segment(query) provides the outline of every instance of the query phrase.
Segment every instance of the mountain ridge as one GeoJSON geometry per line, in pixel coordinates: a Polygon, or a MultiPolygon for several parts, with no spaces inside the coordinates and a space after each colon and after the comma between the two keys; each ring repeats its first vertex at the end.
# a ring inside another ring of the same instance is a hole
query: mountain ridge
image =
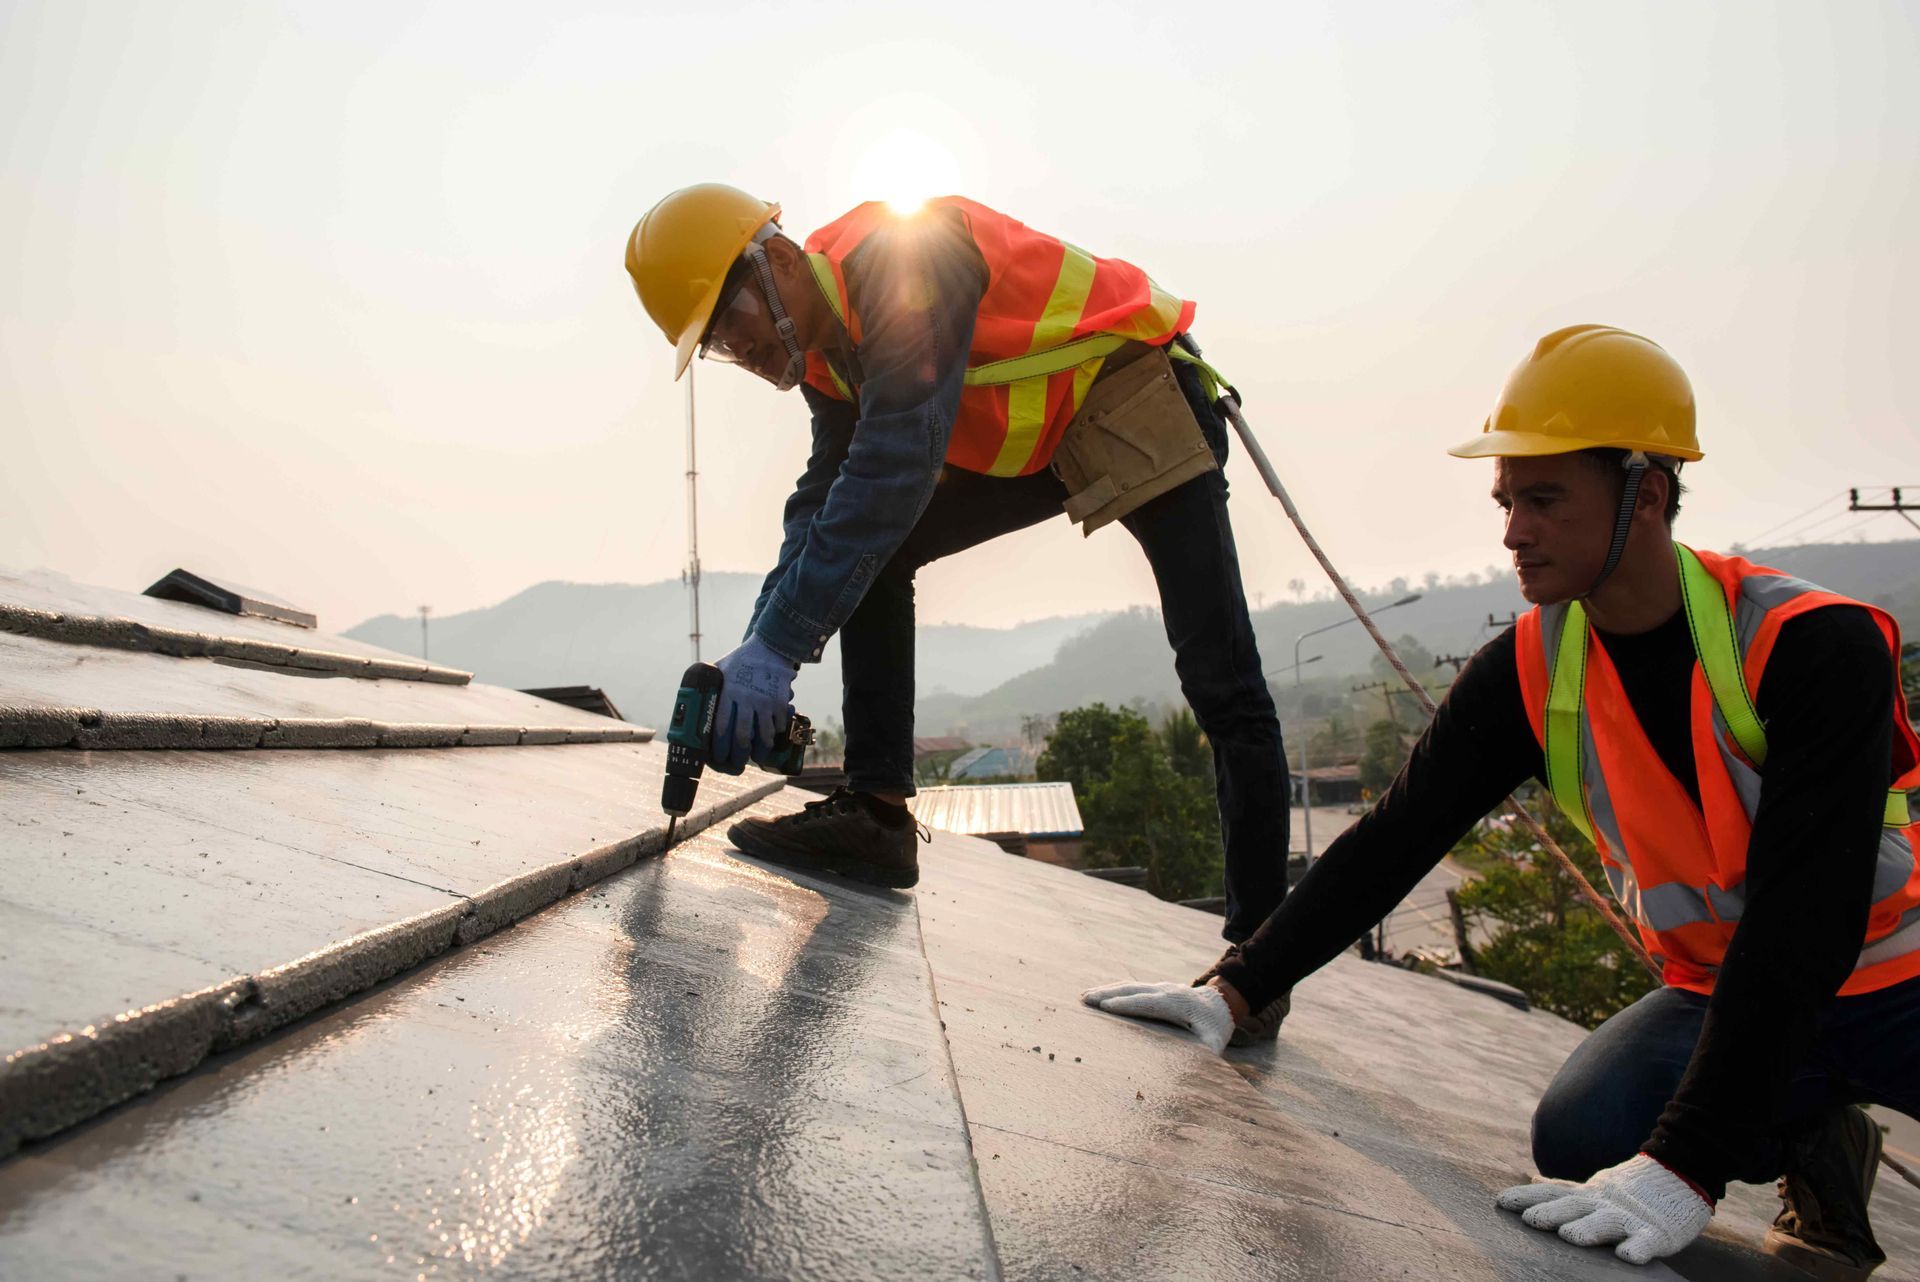
{"type": "MultiPolygon", "coordinates": [[[[1022,718],[1094,702],[1171,705],[1180,699],[1171,656],[1156,608],[1140,606],[1128,610],[1053,617],[1000,628],[961,624],[923,624],[916,633],[918,735],[964,734],[979,741],[1010,741],[1020,735],[1022,718]]],[[[430,620],[432,659],[472,670],[481,680],[518,688],[571,684],[600,685],[629,718],[646,724],[663,718],[690,654],[685,586],[672,580],[639,585],[546,580],[495,605],[430,620]]],[[[1417,584],[1403,578],[1360,594],[1373,611],[1416,591],[1420,601],[1380,613],[1379,625],[1390,638],[1412,636],[1431,654],[1466,656],[1492,636],[1524,603],[1512,578],[1446,580],[1430,574],[1417,584]]],[[[1269,604],[1252,615],[1264,665],[1278,687],[1292,685],[1296,637],[1331,624],[1328,632],[1301,640],[1301,682],[1324,689],[1344,689],[1350,676],[1369,673],[1375,649],[1342,603],[1323,587],[1321,597],[1269,604]]],[[[1889,609],[1909,637],[1920,636],[1920,539],[1887,543],[1808,544],[1737,553],[1889,609]]],[[[703,655],[711,661],[741,637],[762,581],[756,574],[710,572],[703,581],[703,655]]],[[[840,720],[840,665],[837,639],[818,665],[808,665],[796,683],[796,703],[820,722],[840,720]]],[[[350,628],[344,635],[408,653],[419,653],[419,619],[383,614],[350,628]]]]}

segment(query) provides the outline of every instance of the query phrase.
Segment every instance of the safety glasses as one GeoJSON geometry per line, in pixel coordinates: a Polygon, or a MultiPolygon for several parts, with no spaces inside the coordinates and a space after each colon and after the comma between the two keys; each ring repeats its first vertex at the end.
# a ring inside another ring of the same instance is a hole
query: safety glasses
{"type": "Polygon", "coordinates": [[[753,348],[755,336],[769,330],[770,310],[753,284],[751,273],[743,273],[739,282],[728,297],[717,308],[699,352],[702,359],[728,363],[744,363],[753,348]]]}

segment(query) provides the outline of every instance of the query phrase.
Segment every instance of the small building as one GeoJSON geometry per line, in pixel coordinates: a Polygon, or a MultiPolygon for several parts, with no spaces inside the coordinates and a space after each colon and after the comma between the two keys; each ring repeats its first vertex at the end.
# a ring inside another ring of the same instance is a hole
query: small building
{"type": "Polygon", "coordinates": [[[1302,800],[1303,775],[1310,786],[1312,804],[1317,807],[1359,803],[1364,799],[1358,764],[1338,764],[1292,772],[1296,804],[1302,800]]]}
{"type": "Polygon", "coordinates": [[[1017,778],[1032,774],[1032,760],[1022,749],[1008,747],[980,747],[967,752],[953,761],[949,767],[948,778],[953,781],[1017,778]]]}
{"type": "Polygon", "coordinates": [[[917,819],[931,829],[984,837],[1011,853],[1066,867],[1079,868],[1085,843],[1084,826],[1070,782],[1049,782],[929,787],[921,789],[909,803],[917,819]]]}

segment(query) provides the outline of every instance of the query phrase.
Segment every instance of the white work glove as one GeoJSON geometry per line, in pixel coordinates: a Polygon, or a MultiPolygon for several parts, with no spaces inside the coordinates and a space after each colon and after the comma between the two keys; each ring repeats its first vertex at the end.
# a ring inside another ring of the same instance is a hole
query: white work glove
{"type": "Polygon", "coordinates": [[[1615,1255],[1628,1262],[1641,1265],[1683,1250],[1704,1230],[1715,1207],[1680,1176],[1653,1158],[1642,1153],[1623,1163],[1599,1172],[1581,1185],[1556,1180],[1513,1187],[1498,1194],[1496,1201],[1501,1209],[1523,1212],[1522,1219],[1530,1227],[1557,1232],[1563,1240],[1578,1246],[1617,1245],[1615,1255]]]}
{"type": "Polygon", "coordinates": [[[1234,1020],[1223,993],[1210,986],[1195,987],[1185,982],[1126,982],[1088,990],[1081,995],[1085,1003],[1111,1013],[1159,1021],[1186,1028],[1216,1054],[1224,1052],[1233,1031],[1234,1020]]]}

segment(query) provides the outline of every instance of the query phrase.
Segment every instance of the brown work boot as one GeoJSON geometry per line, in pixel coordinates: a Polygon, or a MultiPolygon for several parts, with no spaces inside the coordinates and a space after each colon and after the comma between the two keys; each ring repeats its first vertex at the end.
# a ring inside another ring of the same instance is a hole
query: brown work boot
{"type": "Polygon", "coordinates": [[[801,811],[774,819],[747,818],[731,826],[728,835],[741,852],[783,866],[834,873],[871,885],[899,889],[911,887],[918,881],[917,844],[930,838],[904,807],[893,807],[847,788],[839,788],[824,799],[807,803],[801,811]]]}
{"type": "MultiPolygon", "coordinates": [[[[1237,1021],[1229,1042],[1229,1046],[1248,1046],[1259,1042],[1276,1040],[1281,1025],[1290,1010],[1290,990],[1274,1000],[1262,1009],[1251,1013],[1245,1021],[1237,1021]]],[[[1238,944],[1230,944],[1223,955],[1191,984],[1195,987],[1204,986],[1219,973],[1220,965],[1229,959],[1237,957],[1240,950],[1238,944]]]]}
{"type": "Polygon", "coordinates": [[[1784,1204],[1763,1244],[1765,1252],[1787,1261],[1812,1276],[1830,1282],[1855,1282],[1866,1277],[1887,1258],[1875,1239],[1869,1221],[1868,1202],[1876,1177],[1882,1145],[1881,1129],[1859,1108],[1849,1105],[1834,1110],[1788,1141],[1784,1157],[1785,1170],[1777,1185],[1784,1204]]]}

